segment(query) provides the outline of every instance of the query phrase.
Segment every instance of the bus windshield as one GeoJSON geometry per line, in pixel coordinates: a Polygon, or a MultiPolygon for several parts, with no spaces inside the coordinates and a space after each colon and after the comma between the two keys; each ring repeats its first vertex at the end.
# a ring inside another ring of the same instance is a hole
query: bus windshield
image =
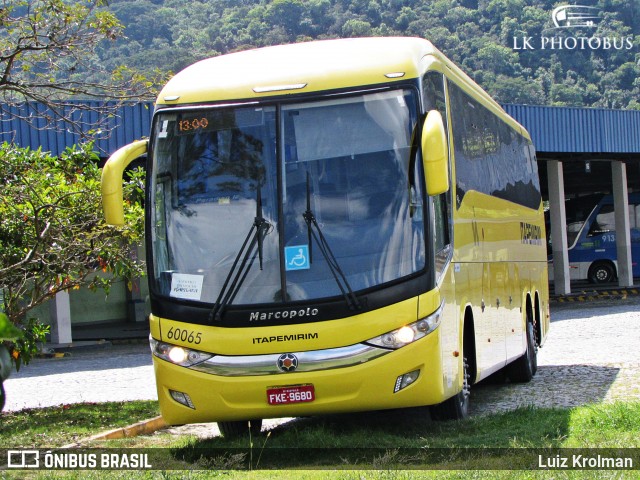
{"type": "Polygon", "coordinates": [[[565,205],[567,232],[567,244],[569,249],[573,248],[581,232],[585,222],[594,209],[598,202],[602,199],[602,195],[588,195],[585,196],[567,200],[565,205]]]}
{"type": "Polygon", "coordinates": [[[425,269],[425,235],[422,209],[423,195],[421,182],[409,182],[409,178],[419,178],[420,162],[411,161],[411,144],[417,120],[417,100],[413,90],[395,90],[292,104],[208,107],[159,112],[155,115],[151,153],[150,196],[150,221],[153,262],[150,271],[155,291],[160,295],[203,303],[233,305],[276,303],[327,298],[376,287],[425,269]]]}

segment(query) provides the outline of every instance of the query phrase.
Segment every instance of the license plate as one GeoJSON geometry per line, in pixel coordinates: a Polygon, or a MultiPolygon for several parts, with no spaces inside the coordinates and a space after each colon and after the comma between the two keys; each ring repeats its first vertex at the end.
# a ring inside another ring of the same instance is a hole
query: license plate
{"type": "Polygon", "coordinates": [[[315,401],[315,390],[313,384],[306,384],[302,385],[283,386],[275,387],[271,387],[267,389],[267,400],[269,405],[279,405],[310,402],[315,401]]]}

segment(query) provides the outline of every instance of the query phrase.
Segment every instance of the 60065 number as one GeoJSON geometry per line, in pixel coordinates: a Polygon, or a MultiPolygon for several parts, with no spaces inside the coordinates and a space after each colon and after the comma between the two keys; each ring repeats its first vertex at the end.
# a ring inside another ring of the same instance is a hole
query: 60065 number
{"type": "Polygon", "coordinates": [[[201,337],[201,333],[185,329],[175,328],[171,327],[168,331],[166,337],[170,340],[178,340],[184,342],[192,343],[197,345],[201,343],[202,339],[201,337]]]}

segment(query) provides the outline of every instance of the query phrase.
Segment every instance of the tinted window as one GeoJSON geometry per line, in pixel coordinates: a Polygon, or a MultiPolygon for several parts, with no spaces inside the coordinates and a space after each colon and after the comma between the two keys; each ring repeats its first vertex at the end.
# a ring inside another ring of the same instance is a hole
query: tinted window
{"type": "Polygon", "coordinates": [[[534,209],[539,207],[541,199],[540,188],[534,149],[530,141],[518,133],[455,85],[449,82],[456,169],[457,197],[457,205],[460,206],[466,193],[473,190],[500,198],[534,209]]]}

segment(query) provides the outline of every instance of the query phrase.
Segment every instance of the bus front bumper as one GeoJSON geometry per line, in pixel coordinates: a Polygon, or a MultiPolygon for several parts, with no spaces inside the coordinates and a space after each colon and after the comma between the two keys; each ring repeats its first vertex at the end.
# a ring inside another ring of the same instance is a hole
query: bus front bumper
{"type": "Polygon", "coordinates": [[[177,365],[153,356],[160,407],[163,418],[169,424],[178,424],[288,417],[397,408],[436,404],[446,400],[440,354],[440,328],[429,335],[411,344],[359,364],[343,367],[335,366],[330,360],[327,364],[335,367],[322,370],[286,372],[274,374],[229,376],[209,373],[177,365]],[[289,402],[273,404],[273,392],[297,391],[306,392],[289,402]],[[405,378],[414,379],[408,386],[401,388],[405,378]]]}

